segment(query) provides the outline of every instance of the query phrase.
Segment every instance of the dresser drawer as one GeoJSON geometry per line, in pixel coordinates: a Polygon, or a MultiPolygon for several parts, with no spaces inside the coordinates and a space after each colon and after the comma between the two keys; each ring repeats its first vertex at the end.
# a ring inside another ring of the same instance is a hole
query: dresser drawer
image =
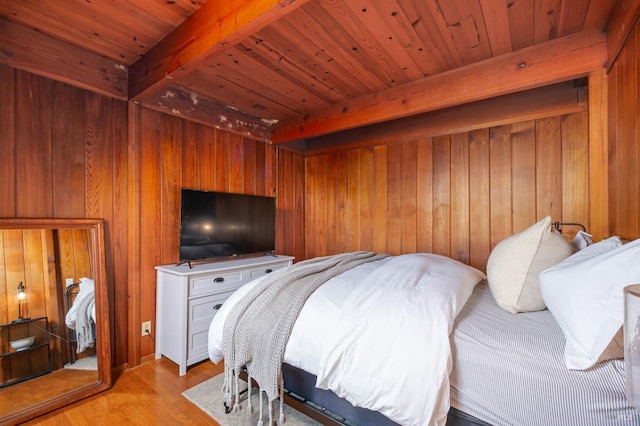
{"type": "Polygon", "coordinates": [[[187,357],[189,358],[208,351],[208,331],[212,320],[215,316],[222,305],[233,292],[233,291],[193,299],[189,301],[188,311],[189,315],[188,324],[188,333],[189,339],[187,351],[187,357]]]}
{"type": "Polygon", "coordinates": [[[218,273],[210,274],[206,276],[196,277],[191,277],[189,280],[189,297],[225,292],[234,290],[247,281],[243,276],[243,270],[236,270],[234,271],[225,271],[218,273]]]}
{"type": "Polygon", "coordinates": [[[265,265],[264,266],[256,267],[247,270],[248,281],[258,278],[264,275],[284,268],[289,266],[289,262],[281,262],[281,263],[265,265]]]}

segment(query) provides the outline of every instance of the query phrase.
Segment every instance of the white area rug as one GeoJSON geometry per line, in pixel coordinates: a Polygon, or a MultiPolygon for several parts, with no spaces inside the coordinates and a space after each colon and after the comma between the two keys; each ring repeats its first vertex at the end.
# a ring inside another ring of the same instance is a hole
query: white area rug
{"type": "Polygon", "coordinates": [[[91,356],[89,357],[81,358],[72,363],[65,364],[64,369],[84,370],[93,370],[97,371],[97,360],[96,356],[91,356]]]}
{"type": "MultiPolygon", "coordinates": [[[[223,403],[223,394],[221,390],[224,378],[224,374],[220,374],[189,389],[181,394],[195,404],[220,424],[224,426],[256,425],[258,421],[259,407],[259,403],[257,393],[257,389],[252,388],[252,403],[254,406],[254,415],[248,415],[247,410],[246,392],[241,395],[242,406],[243,408],[240,412],[225,414],[223,403]]],[[[286,405],[284,405],[285,425],[311,425],[315,426],[320,424],[301,413],[286,405]]],[[[263,396],[263,419],[264,425],[269,425],[268,418],[267,401],[266,396],[263,396]]],[[[278,419],[280,402],[276,401],[274,407],[274,415],[276,422],[278,419]]],[[[246,387],[246,383],[241,381],[246,387]]]]}

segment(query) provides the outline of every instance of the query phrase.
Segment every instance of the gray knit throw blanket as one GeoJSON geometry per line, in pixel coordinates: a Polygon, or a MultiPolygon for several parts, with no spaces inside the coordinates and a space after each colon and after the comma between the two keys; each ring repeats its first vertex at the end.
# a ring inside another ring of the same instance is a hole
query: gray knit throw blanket
{"type": "MultiPolygon", "coordinates": [[[[250,385],[252,377],[267,395],[269,403],[269,421],[273,421],[273,402],[280,394],[282,398],[282,380],[281,367],[284,357],[285,348],[295,322],[307,299],[318,287],[331,278],[364,263],[383,259],[388,255],[360,251],[310,259],[269,275],[254,287],[230,311],[223,328],[223,351],[225,367],[225,378],[223,389],[227,406],[233,405],[234,412],[240,410],[238,387],[239,383],[238,374],[242,366],[246,366],[250,385]]],[[[280,423],[284,422],[281,397],[280,416],[280,423]]],[[[252,410],[250,397],[248,399],[248,411],[252,410]]],[[[262,414],[262,397],[260,397],[260,410],[262,414]]]]}

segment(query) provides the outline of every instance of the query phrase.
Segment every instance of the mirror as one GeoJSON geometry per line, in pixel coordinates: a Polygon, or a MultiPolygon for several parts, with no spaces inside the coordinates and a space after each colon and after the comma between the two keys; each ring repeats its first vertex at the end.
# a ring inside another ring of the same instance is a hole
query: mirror
{"type": "Polygon", "coordinates": [[[104,223],[102,219],[0,219],[0,424],[17,424],[33,418],[109,388],[112,384],[108,295],[105,262],[104,223]]]}

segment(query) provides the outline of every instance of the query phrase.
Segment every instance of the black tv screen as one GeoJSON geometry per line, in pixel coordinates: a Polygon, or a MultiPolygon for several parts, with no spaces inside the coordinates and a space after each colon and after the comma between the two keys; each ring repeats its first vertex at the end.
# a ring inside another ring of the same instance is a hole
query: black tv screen
{"type": "Polygon", "coordinates": [[[274,197],[195,190],[182,188],[181,193],[180,261],[184,261],[260,253],[267,253],[275,250],[275,224],[276,206],[274,197]]]}

